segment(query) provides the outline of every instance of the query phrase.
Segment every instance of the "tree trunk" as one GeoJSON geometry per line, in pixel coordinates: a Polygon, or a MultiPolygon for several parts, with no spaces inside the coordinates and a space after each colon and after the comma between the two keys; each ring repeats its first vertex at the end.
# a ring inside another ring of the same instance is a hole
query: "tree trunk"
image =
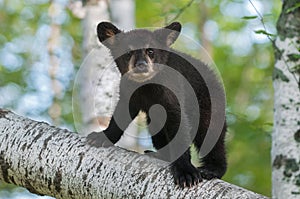
{"type": "Polygon", "coordinates": [[[299,80],[300,68],[300,15],[299,0],[285,0],[283,3],[283,8],[277,24],[278,35],[274,44],[276,61],[275,64],[273,79],[274,83],[274,129],[272,139],[272,164],[273,168],[272,175],[273,188],[272,191],[274,199],[295,199],[300,197],[300,84],[299,80]]]}
{"type": "Polygon", "coordinates": [[[134,0],[110,0],[111,13],[112,21],[115,25],[121,29],[126,30],[130,30],[134,28],[135,26],[135,4],[134,0]]]}
{"type": "MultiPolygon", "coordinates": [[[[87,135],[93,131],[100,131],[104,129],[108,126],[111,117],[119,98],[119,90],[120,74],[112,58],[108,49],[101,44],[98,40],[96,32],[96,28],[99,22],[104,21],[113,21],[116,25],[122,29],[127,30],[133,29],[135,25],[134,14],[134,0],[88,0],[84,6],[85,14],[83,21],[84,40],[83,42],[84,56],[85,58],[77,74],[75,88],[78,89],[78,96],[74,95],[73,100],[75,107],[73,105],[76,130],[82,135],[87,135]],[[76,111],[79,107],[80,111],[76,111]]],[[[138,132],[137,125],[133,122],[128,128],[120,140],[117,144],[120,146],[137,150],[137,139],[135,139],[138,132]]]]}
{"type": "Polygon", "coordinates": [[[108,10],[108,1],[102,0],[88,0],[84,6],[85,14],[82,24],[83,24],[83,47],[84,53],[83,55],[84,59],[77,74],[76,83],[75,87],[78,89],[78,96],[74,96],[75,101],[78,100],[78,106],[73,106],[75,109],[79,107],[81,111],[75,111],[75,113],[81,112],[82,114],[74,115],[75,121],[75,126],[78,132],[83,135],[86,135],[93,131],[99,131],[106,127],[115,105],[118,98],[118,84],[120,76],[118,72],[108,49],[103,46],[98,40],[96,30],[98,23],[102,21],[110,21],[110,18],[108,10]]]}
{"type": "Polygon", "coordinates": [[[194,187],[182,189],[175,186],[174,184],[166,162],[158,161],[152,158],[122,149],[117,147],[101,148],[96,148],[85,145],[85,138],[80,137],[76,134],[49,125],[43,122],[38,122],[18,116],[11,112],[0,109],[0,180],[22,186],[34,193],[42,195],[47,195],[59,198],[83,198],[87,199],[92,198],[194,198],[228,198],[232,199],[239,198],[247,199],[262,198],[267,198],[252,192],[220,180],[205,181],[194,187]]]}

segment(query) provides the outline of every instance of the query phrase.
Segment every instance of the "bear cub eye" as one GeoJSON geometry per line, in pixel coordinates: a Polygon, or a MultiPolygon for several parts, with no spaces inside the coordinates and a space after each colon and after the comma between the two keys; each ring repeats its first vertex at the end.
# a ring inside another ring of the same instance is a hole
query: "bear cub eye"
{"type": "Polygon", "coordinates": [[[132,55],[132,51],[131,50],[127,50],[126,53],[126,55],[131,56],[132,55]]]}
{"type": "Polygon", "coordinates": [[[151,57],[153,57],[154,51],[152,48],[148,48],[147,50],[146,48],[146,54],[151,57]]]}

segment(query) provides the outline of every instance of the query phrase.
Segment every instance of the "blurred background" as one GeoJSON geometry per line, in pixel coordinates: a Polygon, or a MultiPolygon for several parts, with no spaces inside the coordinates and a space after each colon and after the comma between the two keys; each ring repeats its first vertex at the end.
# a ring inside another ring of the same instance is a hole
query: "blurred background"
{"type": "MultiPolygon", "coordinates": [[[[12,110],[16,113],[40,121],[44,121],[72,131],[76,131],[73,114],[74,106],[72,101],[74,82],[79,69],[86,55],[84,27],[88,16],[87,6],[101,6],[104,1],[108,19],[120,24],[120,17],[115,14],[118,9],[127,9],[120,14],[131,17],[130,24],[123,29],[150,27],[161,27],[175,20],[181,22],[183,26],[182,33],[199,43],[209,54],[216,65],[223,79],[227,97],[227,116],[229,128],[227,138],[228,164],[228,170],[223,179],[229,182],[267,196],[271,196],[271,175],[270,156],[273,115],[272,73],[274,61],[272,45],[264,31],[269,33],[276,34],[275,24],[280,12],[281,1],[235,0],[183,0],[179,1],[169,0],[102,0],[87,1],[47,0],[0,0],[0,107],[12,110]]],[[[31,194],[24,189],[0,182],[0,198],[47,198],[31,194]]],[[[192,52],[196,54],[198,49],[190,46],[192,52]]],[[[190,48],[187,43],[183,48],[190,48]]],[[[144,133],[142,128],[138,133],[144,133]]]]}

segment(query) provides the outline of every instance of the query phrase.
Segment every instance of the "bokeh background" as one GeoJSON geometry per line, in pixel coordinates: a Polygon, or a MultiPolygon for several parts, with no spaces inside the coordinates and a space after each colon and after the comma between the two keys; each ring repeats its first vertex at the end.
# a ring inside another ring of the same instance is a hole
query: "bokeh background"
{"type": "MultiPolygon", "coordinates": [[[[229,128],[227,138],[228,164],[228,170],[223,179],[229,182],[268,196],[271,196],[271,173],[270,158],[273,109],[272,75],[274,60],[272,45],[265,33],[261,34],[263,30],[276,35],[276,23],[281,7],[281,1],[260,0],[184,0],[180,1],[168,0],[135,0],[135,14],[136,27],[157,27],[162,26],[175,19],[183,24],[183,33],[202,45],[207,51],[217,66],[223,79],[227,97],[227,116],[229,128]]],[[[74,80],[84,57],[82,47],[83,37],[82,20],[73,15],[69,8],[70,1],[64,0],[56,0],[56,4],[62,5],[59,10],[53,6],[53,1],[45,0],[0,0],[0,107],[9,109],[18,114],[40,121],[45,121],[52,124],[75,131],[72,106],[72,95],[74,80]],[[57,34],[58,44],[53,47],[49,41],[57,34]]],[[[0,182],[0,198],[45,198],[40,196],[32,195],[22,188],[17,187],[0,182]]]]}

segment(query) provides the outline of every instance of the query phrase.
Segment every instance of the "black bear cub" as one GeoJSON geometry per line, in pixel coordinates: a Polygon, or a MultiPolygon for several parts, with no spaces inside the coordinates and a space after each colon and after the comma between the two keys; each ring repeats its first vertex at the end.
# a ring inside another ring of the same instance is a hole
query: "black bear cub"
{"type": "MultiPolygon", "coordinates": [[[[110,49],[111,53],[122,76],[120,86],[120,98],[108,127],[103,133],[113,144],[118,141],[133,118],[141,111],[146,112],[149,131],[152,137],[153,146],[157,149],[158,156],[165,160],[171,161],[171,170],[175,183],[182,187],[195,185],[203,179],[221,178],[226,170],[226,162],[224,140],[226,130],[225,109],[225,96],[223,87],[215,74],[206,64],[183,53],[170,48],[180,34],[181,24],[177,22],[153,31],[138,29],[127,32],[123,32],[109,22],[100,22],[97,27],[97,32],[100,42],[110,49]],[[201,156],[202,166],[198,168],[194,167],[191,163],[190,146],[193,143],[201,156]],[[222,122],[218,124],[213,120],[212,114],[218,115],[222,122]],[[203,156],[202,152],[202,146],[207,150],[203,156]],[[165,111],[160,111],[162,106],[165,111]],[[219,124],[221,128],[215,128],[219,124]],[[210,135],[210,139],[204,139],[210,135]]],[[[102,133],[92,133],[87,138],[88,143],[95,146],[101,146],[102,133]]]]}

